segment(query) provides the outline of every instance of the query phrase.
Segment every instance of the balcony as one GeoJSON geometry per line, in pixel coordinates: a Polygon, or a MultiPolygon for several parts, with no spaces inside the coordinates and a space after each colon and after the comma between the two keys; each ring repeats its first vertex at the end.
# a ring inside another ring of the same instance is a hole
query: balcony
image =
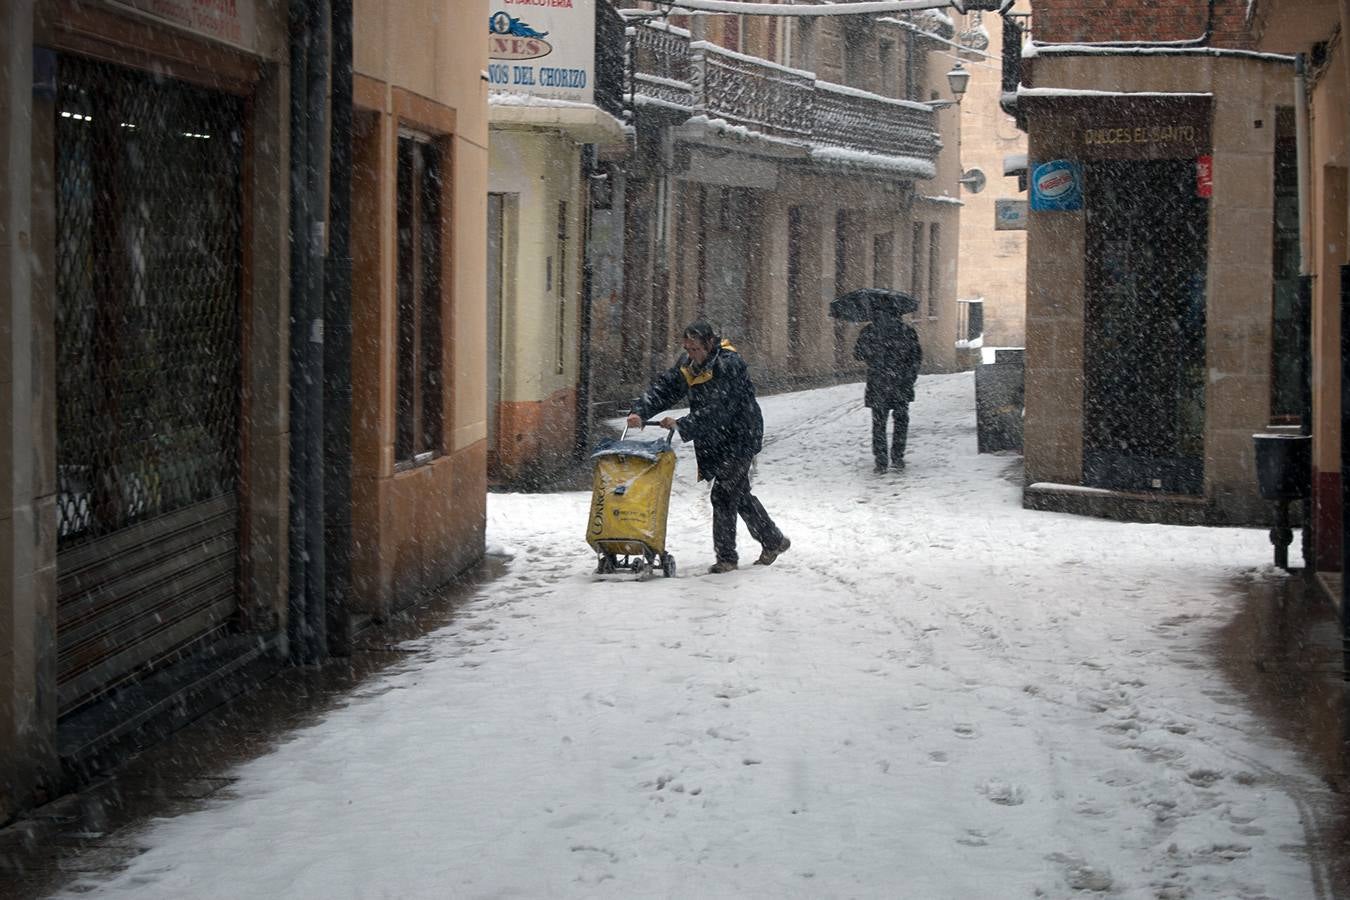
{"type": "Polygon", "coordinates": [[[815,74],[731,51],[708,42],[692,41],[687,31],[660,23],[644,23],[629,27],[633,65],[629,86],[634,108],[660,114],[691,140],[702,134],[711,139],[742,142],[748,152],[769,156],[803,158],[823,166],[862,168],[907,178],[931,179],[941,143],[937,134],[935,111],[926,104],[895,99],[815,79],[815,74]]]}

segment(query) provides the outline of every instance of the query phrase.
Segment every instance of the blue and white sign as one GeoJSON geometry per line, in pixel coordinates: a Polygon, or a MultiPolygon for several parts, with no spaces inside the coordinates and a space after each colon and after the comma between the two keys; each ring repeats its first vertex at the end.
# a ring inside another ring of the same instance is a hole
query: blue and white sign
{"type": "Polygon", "coordinates": [[[1019,199],[995,199],[995,230],[1027,230],[1028,201],[1019,199]]]}
{"type": "Polygon", "coordinates": [[[487,21],[489,48],[488,78],[491,91],[579,103],[592,103],[595,50],[595,0],[491,0],[491,11],[487,21]]]}
{"type": "Polygon", "coordinates": [[[1069,211],[1080,210],[1083,204],[1082,169],[1078,163],[1070,160],[1055,160],[1037,165],[1034,169],[1030,182],[1030,210],[1035,211],[1069,211]]]}

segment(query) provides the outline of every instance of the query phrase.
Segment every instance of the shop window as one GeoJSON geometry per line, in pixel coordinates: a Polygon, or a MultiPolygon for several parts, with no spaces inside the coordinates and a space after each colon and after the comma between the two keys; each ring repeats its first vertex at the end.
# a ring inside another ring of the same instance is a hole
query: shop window
{"type": "Polygon", "coordinates": [[[398,142],[397,199],[397,330],[395,458],[402,468],[427,462],[442,453],[442,366],[443,346],[441,322],[441,230],[442,162],[437,144],[420,136],[402,133],[398,142]]]}
{"type": "Polygon", "coordinates": [[[928,265],[928,284],[927,299],[928,317],[933,318],[938,316],[938,305],[940,294],[940,284],[941,266],[940,262],[941,232],[939,223],[932,223],[929,228],[928,265]]]}
{"type": "Polygon", "coordinates": [[[1297,169],[1294,111],[1288,107],[1277,109],[1274,166],[1274,219],[1271,388],[1271,422],[1282,424],[1298,424],[1300,419],[1299,362],[1295,314],[1300,262],[1297,169]]]}

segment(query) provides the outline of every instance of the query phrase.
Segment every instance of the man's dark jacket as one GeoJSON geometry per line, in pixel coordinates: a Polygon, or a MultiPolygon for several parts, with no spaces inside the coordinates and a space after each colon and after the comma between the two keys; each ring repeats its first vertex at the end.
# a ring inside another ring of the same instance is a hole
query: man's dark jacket
{"type": "Polygon", "coordinates": [[[922,353],[917,333],[908,323],[901,322],[886,325],[868,324],[860,333],[853,356],[867,364],[868,372],[865,394],[865,406],[874,409],[895,409],[914,400],[914,386],[921,366],[922,353]]]}
{"type": "Polygon", "coordinates": [[[731,462],[752,459],[762,448],[763,418],[745,362],[727,341],[710,354],[703,366],[695,366],[686,354],[682,354],[673,367],[658,377],[644,394],[633,403],[631,411],[645,419],[670,408],[688,395],[690,413],[676,422],[681,439],[694,442],[699,480],[712,480],[722,476],[731,462]]]}

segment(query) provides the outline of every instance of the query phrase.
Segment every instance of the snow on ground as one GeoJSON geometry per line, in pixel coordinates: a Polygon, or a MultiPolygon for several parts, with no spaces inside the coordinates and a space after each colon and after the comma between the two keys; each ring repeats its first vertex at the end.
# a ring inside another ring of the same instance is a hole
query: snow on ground
{"type": "MultiPolygon", "coordinates": [[[[1322,790],[1288,746],[1266,735],[1207,655],[1207,640],[1235,612],[1241,578],[1273,578],[1265,532],[1126,524],[1022,510],[1017,458],[975,454],[972,378],[966,374],[922,378],[906,471],[874,476],[859,384],[765,398],[767,436],[756,491],[794,544],[775,566],[694,578],[712,562],[708,489],[693,482],[692,448],[681,448],[667,539],[682,568],[677,579],[595,579],[584,539],[588,494],[490,496],[489,543],[514,561],[452,625],[419,641],[408,665],[369,684],[340,709],[239,770],[233,796],[190,814],[155,823],[139,838],[149,849],[98,894],[172,898],[723,897],[1053,898],[1090,895],[1130,898],[1297,898],[1323,895],[1326,873],[1313,842],[1322,790]]],[[[758,552],[741,528],[743,564],[758,552]]]]}

